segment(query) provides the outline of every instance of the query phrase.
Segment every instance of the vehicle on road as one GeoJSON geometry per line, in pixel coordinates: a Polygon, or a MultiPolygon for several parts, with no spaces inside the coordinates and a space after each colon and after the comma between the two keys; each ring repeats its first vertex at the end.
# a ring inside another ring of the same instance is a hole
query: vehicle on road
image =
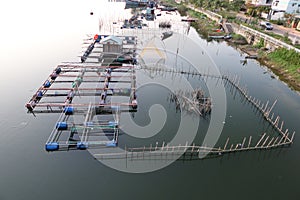
{"type": "Polygon", "coordinates": [[[260,26],[267,30],[272,30],[273,28],[272,24],[269,22],[262,21],[261,23],[260,21],[260,26]]]}

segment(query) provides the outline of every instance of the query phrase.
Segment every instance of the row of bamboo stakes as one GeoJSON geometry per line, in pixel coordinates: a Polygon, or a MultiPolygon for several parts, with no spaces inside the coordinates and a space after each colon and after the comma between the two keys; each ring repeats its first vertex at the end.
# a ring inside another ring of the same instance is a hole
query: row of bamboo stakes
{"type": "MultiPolygon", "coordinates": [[[[284,121],[283,122],[282,120],[280,124],[280,117],[279,115],[275,118],[274,119],[274,114],[273,112],[271,116],[271,113],[274,107],[277,102],[277,100],[276,99],[270,107],[269,108],[269,100],[265,103],[263,103],[259,100],[254,97],[250,96],[248,91],[246,88],[242,88],[239,84],[239,78],[236,76],[232,78],[230,78],[227,76],[222,76],[222,79],[227,81],[239,91],[245,98],[248,101],[257,109],[270,124],[275,130],[281,134],[282,138],[280,139],[278,144],[283,144],[281,145],[290,144],[293,142],[295,131],[291,134],[291,137],[289,137],[290,134],[288,129],[283,129],[284,121]]],[[[275,139],[273,138],[266,137],[264,142],[263,143],[265,145],[268,139],[273,140],[275,139]]],[[[261,140],[263,140],[264,134],[261,136],[261,140]]],[[[273,144],[275,143],[276,139],[275,140],[273,144]]]]}
{"type": "Polygon", "coordinates": [[[261,150],[273,148],[281,146],[284,144],[289,144],[287,141],[285,142],[278,141],[279,137],[277,137],[274,142],[274,138],[267,142],[268,137],[265,138],[266,134],[265,132],[258,141],[258,142],[251,146],[253,142],[251,135],[248,140],[244,136],[242,143],[228,145],[229,143],[229,138],[227,138],[226,142],[223,148],[222,147],[216,148],[215,147],[199,146],[195,145],[195,143],[189,146],[187,141],[185,145],[180,145],[182,144],[172,146],[167,144],[164,141],[161,146],[157,146],[158,142],[156,142],[156,146],[151,146],[153,145],[133,148],[129,148],[125,147],[124,151],[112,153],[97,153],[93,155],[96,159],[115,159],[117,158],[122,159],[126,158],[137,159],[149,159],[153,158],[162,159],[164,155],[166,159],[171,158],[168,156],[182,156],[184,157],[189,155],[192,157],[199,157],[203,154],[206,154],[210,156],[216,155],[221,156],[228,153],[243,151],[257,150],[261,150]]]}
{"type": "Polygon", "coordinates": [[[124,151],[114,153],[94,154],[95,158],[99,159],[122,158],[132,158],[137,159],[161,156],[176,155],[184,155],[190,154],[191,156],[196,155],[200,158],[203,153],[210,155],[221,155],[234,152],[256,150],[269,149],[292,144],[295,136],[295,130],[291,135],[288,129],[284,129],[284,121],[280,122],[280,118],[279,114],[275,119],[272,111],[277,101],[276,99],[271,106],[268,100],[265,104],[256,98],[249,95],[249,92],[246,87],[240,87],[240,80],[237,75],[233,77],[231,77],[224,75],[219,76],[217,75],[203,74],[195,72],[189,72],[178,69],[156,69],[151,67],[149,68],[143,67],[143,69],[154,71],[173,73],[197,75],[204,77],[210,77],[224,80],[224,84],[228,83],[232,85],[233,88],[237,89],[244,98],[250,103],[262,114],[264,118],[280,135],[276,137],[268,136],[267,133],[263,133],[258,140],[259,141],[254,142],[254,138],[252,136],[244,137],[240,143],[234,143],[230,144],[230,138],[228,137],[225,142],[224,146],[220,146],[219,148],[193,145],[188,145],[187,141],[185,145],[180,145],[171,146],[163,142],[161,146],[158,146],[158,141],[154,147],[151,143],[149,147],[127,148],[126,146],[124,151]]]}

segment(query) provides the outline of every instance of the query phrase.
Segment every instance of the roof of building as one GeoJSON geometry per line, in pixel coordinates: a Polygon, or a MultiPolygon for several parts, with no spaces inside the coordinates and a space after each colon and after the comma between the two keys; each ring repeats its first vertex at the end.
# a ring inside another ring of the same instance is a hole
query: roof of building
{"type": "Polygon", "coordinates": [[[100,43],[106,43],[110,41],[112,41],[118,44],[118,45],[122,45],[122,39],[112,35],[111,35],[107,37],[106,37],[100,41],[102,42],[100,43]]]}

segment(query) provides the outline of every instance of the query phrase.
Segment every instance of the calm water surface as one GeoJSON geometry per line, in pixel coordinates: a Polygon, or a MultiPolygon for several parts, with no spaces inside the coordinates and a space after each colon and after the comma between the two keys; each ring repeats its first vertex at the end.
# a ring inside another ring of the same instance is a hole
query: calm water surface
{"type": "MultiPolygon", "coordinates": [[[[108,4],[103,0],[95,1],[40,1],[31,0],[27,1],[10,1],[1,6],[0,11],[1,29],[0,46],[1,78],[0,87],[1,94],[0,107],[0,199],[132,199],[275,199],[298,199],[300,194],[299,188],[300,170],[300,140],[298,136],[300,132],[300,96],[278,80],[271,78],[271,74],[268,70],[255,61],[249,61],[244,67],[240,62],[245,56],[225,43],[207,42],[199,38],[193,29],[189,36],[201,46],[212,58],[223,73],[233,73],[241,76],[241,83],[246,85],[252,95],[262,100],[279,101],[273,111],[279,114],[285,121],[285,126],[297,132],[293,145],[289,148],[231,154],[216,158],[192,161],[186,160],[180,160],[161,170],[145,174],[127,174],[109,168],[97,161],[86,151],[48,153],[44,151],[44,145],[57,119],[57,115],[39,115],[35,118],[31,115],[27,114],[24,105],[57,64],[63,61],[77,61],[83,39],[86,33],[94,33],[98,31],[99,14],[103,20],[109,19],[112,12],[115,19],[123,18],[121,13],[124,3],[108,4]],[[90,16],[91,10],[97,14],[90,16]]],[[[228,135],[239,140],[245,136],[256,135],[267,129],[267,125],[251,107],[243,104],[239,95],[234,96],[227,88],[227,117],[223,132],[219,142],[223,144],[228,135]]],[[[195,139],[201,141],[204,136],[200,134],[195,139]]]]}

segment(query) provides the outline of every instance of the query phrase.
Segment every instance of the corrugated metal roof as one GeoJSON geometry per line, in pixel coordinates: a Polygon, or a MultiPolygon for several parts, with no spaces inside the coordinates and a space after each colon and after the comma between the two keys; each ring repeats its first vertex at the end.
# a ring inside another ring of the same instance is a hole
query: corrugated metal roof
{"type": "Polygon", "coordinates": [[[100,43],[106,43],[110,40],[111,40],[120,45],[122,45],[122,39],[112,35],[107,37],[106,37],[100,41],[102,42],[100,43]]]}

